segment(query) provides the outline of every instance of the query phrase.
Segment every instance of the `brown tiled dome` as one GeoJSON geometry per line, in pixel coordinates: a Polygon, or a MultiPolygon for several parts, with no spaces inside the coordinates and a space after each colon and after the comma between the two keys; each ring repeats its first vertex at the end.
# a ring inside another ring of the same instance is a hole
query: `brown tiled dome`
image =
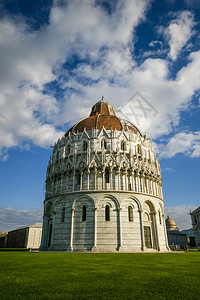
{"type": "Polygon", "coordinates": [[[92,128],[98,129],[98,130],[104,127],[107,130],[111,130],[111,129],[120,131],[124,130],[125,131],[130,131],[136,134],[136,133],[140,131],[130,122],[123,119],[117,117],[115,113],[114,107],[109,103],[104,101],[103,97],[102,96],[102,100],[98,102],[93,106],[91,111],[90,116],[80,121],[70,128],[65,135],[66,136],[70,135],[68,134],[71,133],[75,133],[84,131],[85,128],[87,131],[92,130],[92,128]]]}

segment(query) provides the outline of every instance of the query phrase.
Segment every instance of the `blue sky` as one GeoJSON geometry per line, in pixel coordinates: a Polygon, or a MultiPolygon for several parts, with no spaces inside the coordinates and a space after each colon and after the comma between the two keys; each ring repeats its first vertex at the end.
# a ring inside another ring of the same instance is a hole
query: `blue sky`
{"type": "Polygon", "coordinates": [[[0,4],[0,192],[0,231],[8,231],[19,226],[41,221],[44,197],[43,193],[47,163],[52,150],[51,146],[77,121],[88,116],[91,106],[104,96],[106,100],[113,104],[119,114],[124,105],[138,92],[157,112],[156,116],[148,115],[135,125],[151,139],[160,160],[163,179],[163,188],[166,210],[181,229],[191,228],[191,224],[188,211],[199,206],[200,132],[199,126],[200,107],[200,3],[196,0],[171,0],[155,1],[143,0],[111,1],[101,0],[73,1],[61,0],[49,1],[2,0],[0,4]]]}

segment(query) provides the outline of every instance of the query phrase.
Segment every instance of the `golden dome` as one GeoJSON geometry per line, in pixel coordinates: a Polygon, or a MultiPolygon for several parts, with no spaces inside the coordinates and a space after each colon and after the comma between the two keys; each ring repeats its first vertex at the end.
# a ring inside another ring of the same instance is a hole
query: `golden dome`
{"type": "Polygon", "coordinates": [[[166,226],[167,230],[179,230],[176,226],[176,224],[174,220],[172,220],[168,215],[166,221],[166,226]]]}

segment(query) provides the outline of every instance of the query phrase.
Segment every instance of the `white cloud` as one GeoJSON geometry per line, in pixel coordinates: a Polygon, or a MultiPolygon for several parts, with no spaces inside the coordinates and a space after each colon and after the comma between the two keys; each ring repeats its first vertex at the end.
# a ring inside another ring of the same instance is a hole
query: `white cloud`
{"type": "Polygon", "coordinates": [[[186,155],[190,156],[191,158],[200,157],[200,132],[189,133],[183,132],[179,132],[181,133],[178,133],[172,137],[170,139],[167,144],[160,144],[156,146],[157,150],[160,152],[160,157],[165,158],[170,158],[174,156],[178,153],[183,153],[186,155]]]}
{"type": "MultiPolygon", "coordinates": [[[[61,119],[62,106],[54,96],[49,96],[43,93],[46,84],[59,77],[60,65],[70,58],[75,53],[83,57],[87,54],[95,61],[98,57],[100,48],[104,46],[113,50],[106,53],[105,68],[109,71],[111,63],[117,75],[131,65],[127,44],[131,39],[134,29],[143,17],[149,1],[118,1],[111,15],[109,15],[98,5],[92,0],[84,1],[76,0],[74,1],[62,1],[62,5],[66,2],[66,6],[59,6],[60,1],[55,1],[50,11],[49,24],[40,28],[40,30],[32,31],[22,18],[14,19],[6,17],[0,20],[0,62],[1,66],[0,73],[0,125],[1,131],[0,147],[5,154],[5,149],[18,145],[25,140],[29,140],[38,145],[43,146],[47,146],[57,140],[64,133],[55,129],[55,125],[61,125],[68,121],[72,121],[70,116],[69,120],[65,118],[61,119]]],[[[6,155],[2,157],[5,159],[6,155]]]]}
{"type": "MultiPolygon", "coordinates": [[[[123,105],[138,90],[142,95],[158,112],[154,118],[147,118],[138,125],[143,133],[145,130],[152,139],[171,133],[172,129],[179,124],[180,111],[189,106],[193,95],[200,87],[200,51],[192,52],[188,58],[188,64],[180,70],[174,79],[170,79],[170,67],[168,59],[148,58],[139,66],[133,55],[135,29],[140,22],[145,19],[145,14],[149,6],[149,1],[118,1],[113,5],[111,14],[109,14],[93,0],[83,1],[77,0],[68,2],[64,1],[67,5],[59,6],[60,1],[55,1],[50,13],[49,24],[42,27],[36,31],[31,31],[27,24],[22,20],[17,22],[7,18],[0,20],[0,51],[1,55],[0,84],[0,146],[2,159],[6,159],[7,155],[5,149],[30,141],[40,146],[44,147],[55,142],[64,133],[56,128],[68,122],[72,124],[88,115],[92,105],[100,99],[102,95],[116,107],[123,105]],[[56,79],[62,88],[66,90],[63,101],[59,101],[52,93],[48,95],[43,93],[44,85],[56,79]],[[62,69],[62,64],[71,60],[73,53],[84,60],[68,73],[68,69],[62,69]],[[85,62],[86,57],[90,62],[85,62]]],[[[183,27],[182,38],[177,46],[170,40],[176,55],[187,42],[191,34],[194,24],[192,13],[183,12],[170,24],[183,27]]],[[[192,157],[198,156],[199,150],[198,145],[195,141],[192,157]]],[[[170,34],[171,38],[175,32],[173,25],[170,34]]],[[[153,41],[153,45],[161,41],[153,41]]]]}
{"type": "Polygon", "coordinates": [[[22,226],[24,226],[39,222],[43,222],[42,221],[43,208],[33,209],[25,209],[13,207],[0,207],[0,231],[3,232],[7,232],[22,226]]]}
{"type": "Polygon", "coordinates": [[[187,42],[191,37],[193,33],[192,30],[195,24],[194,22],[194,18],[192,12],[188,11],[184,11],[179,13],[176,19],[172,21],[170,25],[166,28],[165,33],[166,36],[169,41],[170,48],[170,52],[169,55],[172,60],[176,60],[178,55],[187,42]]]}
{"type": "MultiPolygon", "coordinates": [[[[0,231],[3,232],[7,232],[17,228],[23,226],[31,224],[38,222],[42,222],[42,220],[43,208],[33,209],[25,209],[13,207],[1,207],[0,210],[0,231]]],[[[193,210],[197,207],[193,205],[182,205],[178,206],[172,207],[165,206],[165,216],[169,215],[176,223],[177,227],[181,230],[191,228],[191,220],[189,214],[188,214],[190,210],[194,211],[193,210]]]]}
{"type": "Polygon", "coordinates": [[[165,206],[165,216],[169,215],[171,219],[172,219],[175,221],[176,225],[179,229],[180,230],[188,229],[192,227],[191,223],[191,219],[189,213],[190,209],[192,211],[197,207],[193,205],[179,205],[181,206],[169,207],[165,206]]]}
{"type": "Polygon", "coordinates": [[[170,167],[166,167],[163,171],[170,172],[175,172],[175,170],[174,169],[170,167]]]}
{"type": "MultiPolygon", "coordinates": [[[[63,121],[65,117],[72,122],[77,121],[81,118],[87,116],[92,105],[103,95],[105,99],[112,102],[116,108],[123,105],[135,92],[139,91],[144,98],[158,111],[157,115],[153,118],[150,117],[143,120],[139,120],[139,124],[135,123],[140,129],[143,132],[147,131],[147,134],[152,138],[157,138],[163,135],[167,135],[171,133],[174,127],[178,126],[180,119],[180,112],[189,107],[193,95],[200,87],[200,70],[198,67],[200,64],[200,51],[190,53],[188,64],[180,70],[174,80],[169,79],[169,71],[170,67],[168,61],[164,59],[149,58],[145,60],[143,64],[139,66],[136,63],[131,67],[132,60],[127,56],[122,58],[127,60],[127,68],[116,73],[116,65],[110,64],[105,54],[104,61],[98,66],[83,64],[74,71],[74,77],[66,82],[65,86],[77,89],[78,93],[71,95],[63,108],[63,121]],[[76,80],[77,73],[82,78],[93,79],[98,80],[88,85],[84,85],[76,80]]],[[[119,59],[119,68],[122,68],[119,59]]],[[[115,56],[115,52],[111,55],[115,56]]]]}
{"type": "Polygon", "coordinates": [[[199,0],[185,0],[185,2],[187,5],[189,7],[194,9],[195,8],[199,8],[200,7],[200,3],[199,0]]]}
{"type": "Polygon", "coordinates": [[[149,43],[150,48],[151,47],[155,47],[156,45],[160,45],[161,47],[162,43],[163,42],[159,41],[156,40],[149,43]]]}

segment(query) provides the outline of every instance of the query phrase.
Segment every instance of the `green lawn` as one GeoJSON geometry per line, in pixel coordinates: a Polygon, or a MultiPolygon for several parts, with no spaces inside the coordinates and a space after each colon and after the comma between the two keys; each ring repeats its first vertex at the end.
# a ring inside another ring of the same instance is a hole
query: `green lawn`
{"type": "Polygon", "coordinates": [[[125,254],[119,253],[113,254],[49,253],[9,252],[0,251],[0,299],[89,299],[191,299],[200,299],[200,252],[156,254],[125,254]]]}

